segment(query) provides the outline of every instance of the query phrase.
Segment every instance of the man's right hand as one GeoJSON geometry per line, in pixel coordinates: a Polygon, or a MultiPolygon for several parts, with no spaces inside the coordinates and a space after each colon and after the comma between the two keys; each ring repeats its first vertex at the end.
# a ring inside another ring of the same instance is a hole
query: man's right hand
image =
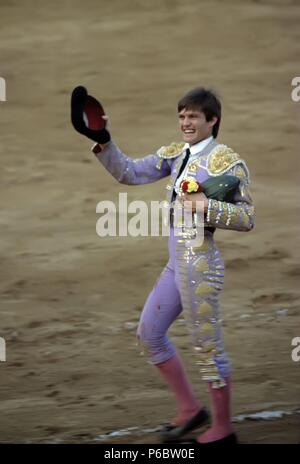
{"type": "Polygon", "coordinates": [[[105,114],[102,105],[93,97],[89,95],[86,89],[82,86],[78,86],[73,90],[71,98],[71,120],[75,130],[101,145],[104,145],[109,142],[111,138],[107,128],[107,124],[108,118],[105,114]]]}

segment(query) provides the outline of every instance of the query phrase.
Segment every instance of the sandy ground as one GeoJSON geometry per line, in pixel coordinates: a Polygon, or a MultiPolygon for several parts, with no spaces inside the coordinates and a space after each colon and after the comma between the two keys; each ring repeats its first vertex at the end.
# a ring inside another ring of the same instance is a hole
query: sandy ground
{"type": "MultiPolygon", "coordinates": [[[[300,443],[300,362],[292,362],[291,339],[300,335],[299,193],[299,104],[291,100],[291,79],[299,74],[300,30],[300,6],[296,0],[219,1],[139,0],[34,1],[0,0],[0,75],[7,81],[7,101],[1,103],[0,120],[1,183],[0,188],[1,326],[0,335],[6,339],[7,361],[1,363],[0,442],[89,442],[124,443],[159,443],[158,434],[150,431],[174,415],[174,402],[163,383],[136,344],[135,329],[144,302],[167,259],[166,238],[100,238],[96,234],[96,204],[105,198],[117,201],[119,192],[128,191],[128,199],[160,200],[164,195],[165,180],[148,186],[124,188],[108,175],[89,151],[90,143],[74,131],[69,121],[69,96],[73,87],[81,83],[101,99],[112,119],[114,140],[132,157],[139,157],[180,138],[177,131],[176,104],[184,92],[201,83],[219,90],[224,108],[220,141],[231,146],[247,160],[252,176],[258,224],[250,234],[218,230],[216,237],[225,259],[227,269],[223,303],[225,341],[234,367],[233,416],[266,411],[283,411],[291,413],[280,419],[237,422],[235,427],[244,443],[300,443]],[[104,434],[125,429],[127,434],[114,438],[104,434]]],[[[178,319],[170,332],[182,355],[199,396],[208,403],[208,396],[193,362],[190,343],[183,321],[178,319]]]]}

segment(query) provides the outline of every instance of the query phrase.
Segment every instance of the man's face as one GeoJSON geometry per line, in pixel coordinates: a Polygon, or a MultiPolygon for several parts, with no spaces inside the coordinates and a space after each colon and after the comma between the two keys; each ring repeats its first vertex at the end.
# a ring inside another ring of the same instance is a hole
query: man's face
{"type": "Polygon", "coordinates": [[[213,117],[211,121],[207,121],[204,113],[199,109],[184,109],[179,112],[179,121],[180,129],[183,135],[183,140],[191,145],[195,144],[207,138],[212,134],[212,130],[213,126],[217,120],[217,117],[213,117]]]}

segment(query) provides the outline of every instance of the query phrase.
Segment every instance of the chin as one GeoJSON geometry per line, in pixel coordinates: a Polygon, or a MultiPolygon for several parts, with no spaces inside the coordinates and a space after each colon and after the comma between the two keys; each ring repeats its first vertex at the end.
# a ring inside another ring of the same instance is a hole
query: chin
{"type": "Polygon", "coordinates": [[[199,139],[198,139],[192,138],[194,139],[189,139],[187,142],[191,145],[193,145],[199,142],[199,139]]]}
{"type": "Polygon", "coordinates": [[[187,135],[183,133],[183,138],[184,142],[189,143],[191,145],[192,145],[197,142],[194,141],[194,138],[192,138],[187,135]]]}

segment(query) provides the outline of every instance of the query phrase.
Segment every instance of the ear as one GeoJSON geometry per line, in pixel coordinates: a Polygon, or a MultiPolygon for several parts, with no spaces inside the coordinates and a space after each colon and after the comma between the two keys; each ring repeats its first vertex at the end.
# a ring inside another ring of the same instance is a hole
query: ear
{"type": "Polygon", "coordinates": [[[208,123],[211,128],[215,125],[218,120],[218,117],[217,116],[213,116],[212,118],[208,123]]]}

